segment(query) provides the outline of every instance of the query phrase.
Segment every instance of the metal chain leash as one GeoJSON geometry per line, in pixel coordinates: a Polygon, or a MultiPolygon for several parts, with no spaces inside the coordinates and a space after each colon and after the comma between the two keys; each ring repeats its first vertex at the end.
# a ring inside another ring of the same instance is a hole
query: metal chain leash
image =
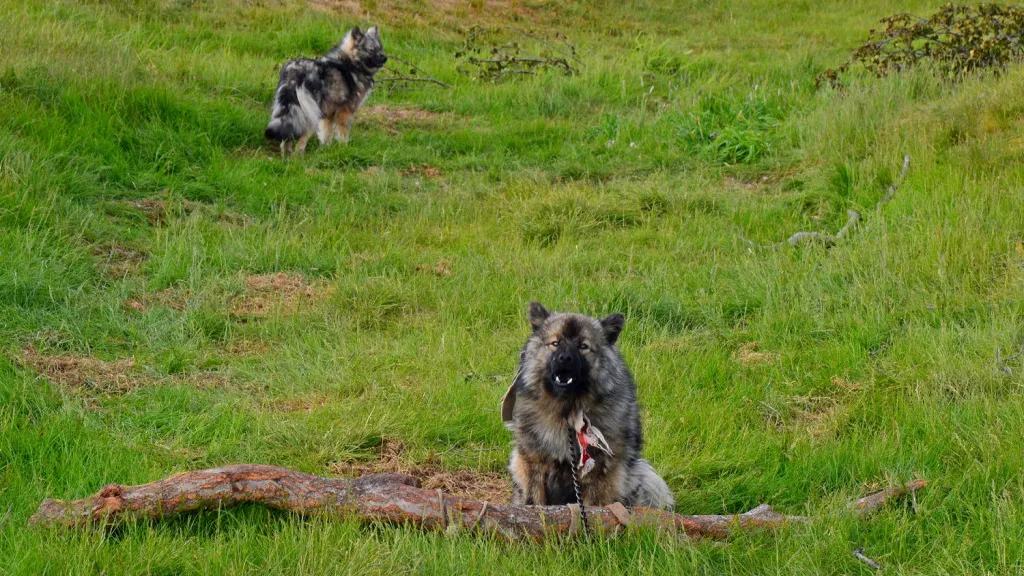
{"type": "MultiPolygon", "coordinates": [[[[569,431],[570,449],[570,458],[571,456],[570,466],[572,474],[573,484],[576,500],[580,510],[580,515],[584,533],[589,531],[586,511],[584,505],[582,494],[581,486],[578,478],[576,461],[582,459],[582,453],[579,453],[579,458],[577,458],[577,443],[576,432],[570,427],[569,431]]],[[[583,447],[578,447],[580,451],[583,447]]]]}

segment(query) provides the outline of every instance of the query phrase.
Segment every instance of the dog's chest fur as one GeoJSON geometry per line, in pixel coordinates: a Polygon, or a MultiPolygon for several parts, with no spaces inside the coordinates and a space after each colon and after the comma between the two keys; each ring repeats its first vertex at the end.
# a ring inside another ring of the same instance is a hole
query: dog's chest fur
{"type": "MultiPolygon", "coordinates": [[[[514,427],[517,450],[541,454],[559,463],[568,463],[574,461],[575,436],[566,417],[576,410],[582,410],[592,425],[600,430],[608,441],[612,454],[609,458],[627,458],[626,441],[631,433],[627,415],[613,413],[610,409],[590,396],[582,398],[580,402],[566,403],[535,390],[531,393],[522,394],[515,405],[514,427]]],[[[607,458],[602,454],[594,455],[600,461],[607,458]]]]}
{"type": "Polygon", "coordinates": [[[329,116],[342,109],[352,112],[356,112],[368,96],[374,85],[373,76],[361,70],[350,61],[322,58],[317,61],[322,88],[318,93],[319,97],[319,106],[325,115],[329,116]]]}

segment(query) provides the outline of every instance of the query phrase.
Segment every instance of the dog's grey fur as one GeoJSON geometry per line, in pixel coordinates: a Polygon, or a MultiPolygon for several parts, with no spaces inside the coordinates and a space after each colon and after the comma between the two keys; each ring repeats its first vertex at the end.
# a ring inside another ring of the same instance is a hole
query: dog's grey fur
{"type": "Polygon", "coordinates": [[[611,449],[612,456],[596,450],[588,451],[597,464],[581,481],[583,504],[600,507],[618,501],[625,505],[672,509],[675,502],[666,483],[640,455],[643,442],[634,382],[615,344],[625,322],[621,313],[599,319],[579,314],[553,313],[534,301],[528,311],[533,331],[521,353],[519,372],[511,392],[516,394],[511,427],[515,434],[515,446],[511,454],[509,469],[513,478],[513,504],[557,505],[576,502],[572,476],[576,449],[566,417],[581,408],[594,427],[602,432],[611,449]]]}
{"type": "Polygon", "coordinates": [[[289,61],[282,68],[274,102],[271,119],[265,130],[265,137],[281,142],[282,153],[287,154],[295,150],[302,153],[311,134],[317,133],[321,144],[327,144],[334,138],[347,143],[353,117],[374,86],[374,76],[387,62],[376,25],[364,33],[357,26],[349,31],[341,42],[325,55],[317,59],[301,58],[289,61]]]}

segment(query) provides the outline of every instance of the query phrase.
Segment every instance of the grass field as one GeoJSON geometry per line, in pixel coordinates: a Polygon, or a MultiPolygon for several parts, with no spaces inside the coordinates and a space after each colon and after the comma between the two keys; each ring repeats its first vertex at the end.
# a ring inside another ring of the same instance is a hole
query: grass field
{"type": "Polygon", "coordinates": [[[438,573],[642,573],[843,574],[871,572],[850,555],[860,545],[891,574],[1024,573],[1024,175],[1024,71],[944,85],[922,71],[879,80],[856,77],[846,93],[814,89],[814,75],[843,61],[879,18],[901,9],[927,15],[939,2],[594,2],[570,6],[546,0],[247,2],[155,1],[70,3],[0,0],[0,399],[0,573],[438,573]],[[674,490],[680,513],[737,513],[764,502],[817,520],[776,534],[748,533],[722,543],[680,541],[642,530],[617,540],[532,546],[317,519],[243,508],[103,532],[27,529],[26,521],[44,497],[82,498],[108,483],[143,483],[180,471],[237,462],[275,463],[326,476],[375,464],[383,443],[404,445],[400,464],[499,477],[511,439],[497,409],[527,332],[525,307],[532,298],[560,310],[627,315],[621,346],[638,382],[649,457],[674,490]],[[377,90],[357,118],[349,147],[310,148],[305,156],[283,161],[262,138],[279,65],[291,56],[321,54],[352,25],[380,24],[386,49],[453,85],[377,90]],[[473,24],[569,34],[585,64],[577,77],[546,73],[493,85],[458,72],[453,56],[473,24]],[[896,505],[866,523],[849,516],[844,505],[872,488],[915,477],[933,481],[912,507],[896,505]],[[852,207],[865,215],[861,227],[837,245],[751,249],[740,236],[768,245],[801,230],[837,231],[852,207]],[[891,203],[874,206],[898,175],[904,153],[912,157],[910,173],[891,203]]]}

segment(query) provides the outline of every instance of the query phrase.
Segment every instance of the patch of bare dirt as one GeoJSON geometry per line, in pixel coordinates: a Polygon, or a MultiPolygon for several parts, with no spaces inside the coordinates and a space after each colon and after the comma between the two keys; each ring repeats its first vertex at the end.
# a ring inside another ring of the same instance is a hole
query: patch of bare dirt
{"type": "Polygon", "coordinates": [[[774,362],[780,355],[775,352],[767,352],[758,350],[760,343],[756,341],[743,344],[733,355],[733,359],[741,365],[748,366],[768,364],[774,362]]]}
{"type": "Polygon", "coordinates": [[[443,172],[438,168],[434,167],[427,163],[421,163],[419,166],[413,165],[408,168],[401,171],[402,174],[406,176],[424,176],[433,178],[437,178],[443,176],[443,172]]]}
{"type": "Polygon", "coordinates": [[[237,226],[242,227],[254,221],[254,218],[250,215],[230,210],[214,210],[214,216],[217,221],[232,226],[237,226]]]}
{"type": "Polygon", "coordinates": [[[362,121],[382,126],[389,134],[396,135],[400,134],[399,126],[421,126],[434,124],[444,121],[450,121],[454,119],[454,115],[433,112],[419,108],[393,106],[381,104],[362,108],[357,114],[357,122],[362,121]]]}
{"type": "Polygon", "coordinates": [[[432,266],[428,264],[421,264],[415,266],[416,271],[442,277],[446,277],[452,275],[452,263],[447,258],[441,258],[436,265],[432,266]]]}
{"type": "Polygon", "coordinates": [[[821,438],[833,432],[837,426],[844,422],[850,409],[849,399],[851,394],[861,391],[862,387],[860,383],[850,381],[840,376],[834,376],[831,381],[831,388],[823,395],[794,396],[787,401],[787,406],[791,415],[791,427],[803,429],[814,438],[821,438]]]}
{"type": "Polygon", "coordinates": [[[507,25],[510,21],[532,20],[538,13],[521,0],[474,0],[469,2],[457,0],[428,0],[424,2],[411,3],[398,0],[310,0],[309,5],[319,11],[369,18],[375,21],[394,22],[419,22],[425,24],[437,24],[460,17],[474,16],[473,23],[481,25],[487,23],[507,25]]]}
{"type": "Polygon", "coordinates": [[[831,396],[797,396],[789,399],[786,404],[793,415],[792,427],[806,429],[810,435],[817,438],[823,436],[828,433],[837,414],[837,410],[840,405],[837,399],[831,396]]]}
{"type": "Polygon", "coordinates": [[[182,311],[186,309],[188,300],[193,294],[191,290],[175,288],[166,288],[155,293],[143,295],[139,297],[126,300],[121,304],[125,309],[143,313],[154,307],[166,307],[178,311],[182,311]]]}
{"type": "Polygon", "coordinates": [[[326,12],[335,12],[344,14],[360,16],[365,13],[361,0],[312,0],[308,3],[315,9],[326,12]]]}
{"type": "Polygon", "coordinates": [[[358,113],[365,119],[371,119],[390,124],[404,123],[409,124],[424,124],[449,119],[453,115],[433,112],[421,108],[401,107],[379,104],[380,105],[369,106],[358,113]]]}
{"type": "Polygon", "coordinates": [[[41,353],[33,346],[24,348],[20,360],[22,365],[35,371],[52,382],[73,391],[78,392],[90,400],[102,395],[125,394],[143,386],[161,383],[177,383],[200,388],[214,388],[225,387],[231,384],[230,376],[224,372],[212,371],[191,372],[162,377],[143,371],[132,358],[128,358],[108,361],[88,356],[68,354],[50,355],[41,353]]]}
{"type": "Polygon", "coordinates": [[[140,300],[136,299],[130,299],[123,302],[122,304],[125,309],[135,311],[141,313],[148,311],[148,307],[140,300]]]}
{"type": "Polygon", "coordinates": [[[301,274],[276,273],[272,274],[247,276],[246,281],[246,292],[231,303],[231,314],[240,317],[258,317],[265,316],[273,310],[277,310],[287,313],[293,313],[301,307],[322,300],[334,292],[335,287],[319,280],[310,282],[301,274]]]}
{"type": "Polygon", "coordinates": [[[144,213],[151,224],[165,223],[168,211],[168,204],[167,200],[147,199],[145,200],[127,201],[126,204],[137,209],[144,213]]]}
{"type": "Polygon", "coordinates": [[[332,464],[331,469],[332,473],[345,477],[354,477],[368,474],[383,473],[401,473],[413,475],[421,479],[423,488],[440,490],[449,494],[495,503],[507,503],[510,497],[510,481],[501,474],[493,472],[483,472],[472,470],[464,470],[452,471],[441,468],[435,460],[420,464],[407,462],[402,457],[405,450],[404,442],[393,439],[385,439],[380,448],[378,459],[370,462],[341,462],[332,464]]]}
{"type": "Polygon", "coordinates": [[[125,359],[106,361],[91,357],[66,354],[60,355],[43,355],[30,345],[22,351],[22,363],[53,382],[77,390],[86,390],[107,393],[122,393],[132,390],[141,384],[146,377],[135,370],[135,359],[125,359]]]}
{"type": "Polygon", "coordinates": [[[225,347],[226,353],[236,356],[261,356],[271,351],[272,347],[270,343],[260,340],[241,339],[230,343],[225,347]]]}
{"type": "Polygon", "coordinates": [[[146,254],[140,250],[114,242],[103,244],[99,244],[92,247],[92,254],[100,259],[98,265],[105,276],[109,278],[122,278],[136,273],[146,259],[146,254]]]}
{"type": "Polygon", "coordinates": [[[142,212],[152,225],[165,224],[170,218],[186,216],[197,212],[210,217],[211,219],[231,225],[242,226],[252,221],[252,217],[245,214],[226,209],[213,205],[190,200],[182,200],[178,202],[173,202],[165,198],[148,198],[150,199],[130,200],[122,202],[123,205],[142,212]]]}
{"type": "MultiPolygon", "coordinates": [[[[165,198],[146,198],[148,199],[131,200],[127,200],[123,202],[125,206],[136,209],[144,214],[151,224],[155,225],[165,223],[173,214],[178,206],[165,198]]],[[[180,203],[180,210],[186,215],[201,206],[201,204],[193,201],[185,200],[180,203]]]]}

